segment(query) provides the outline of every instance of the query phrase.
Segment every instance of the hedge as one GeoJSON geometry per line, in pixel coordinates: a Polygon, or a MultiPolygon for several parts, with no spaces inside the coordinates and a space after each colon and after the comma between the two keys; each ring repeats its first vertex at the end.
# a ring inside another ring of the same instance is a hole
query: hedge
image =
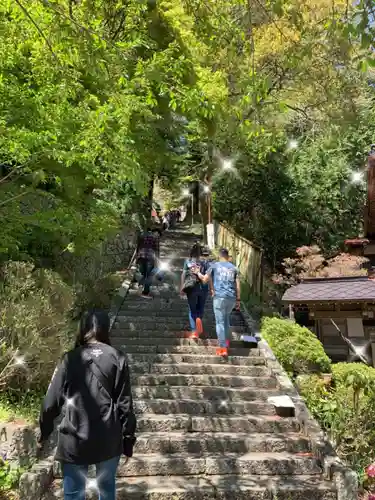
{"type": "Polygon", "coordinates": [[[313,332],[306,328],[300,326],[294,322],[284,319],[267,317],[263,319],[262,324],[261,333],[286,371],[293,376],[297,376],[298,374],[314,372],[327,373],[331,373],[331,361],[325,352],[321,343],[313,332]]]}

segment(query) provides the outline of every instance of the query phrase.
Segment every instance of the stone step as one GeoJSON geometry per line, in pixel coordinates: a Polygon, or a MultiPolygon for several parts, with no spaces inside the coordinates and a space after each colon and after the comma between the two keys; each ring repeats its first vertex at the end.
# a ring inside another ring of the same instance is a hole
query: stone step
{"type": "Polygon", "coordinates": [[[147,374],[201,374],[224,375],[241,376],[262,377],[270,375],[270,369],[265,366],[237,366],[221,364],[206,365],[202,364],[202,365],[194,363],[168,364],[140,363],[132,363],[130,369],[132,373],[147,374]]]}
{"type": "MultiPolygon", "coordinates": [[[[135,316],[139,318],[140,316],[145,315],[159,317],[165,316],[176,317],[182,317],[188,314],[188,302],[185,300],[178,303],[170,303],[165,300],[158,300],[155,298],[151,300],[142,299],[142,303],[138,300],[133,302],[126,298],[124,303],[120,312],[121,317],[135,316]],[[144,307],[145,302],[149,307],[144,307]]],[[[212,303],[206,303],[205,310],[205,315],[214,318],[213,306],[212,303]]]]}
{"type": "MultiPolygon", "coordinates": [[[[145,304],[133,304],[130,308],[126,300],[118,316],[119,318],[134,317],[142,317],[146,314],[153,317],[180,317],[188,313],[188,305],[187,301],[182,302],[174,307],[168,304],[157,302],[154,300],[147,303],[148,307],[139,307],[145,304]]],[[[211,304],[206,303],[205,316],[214,319],[214,313],[211,304]]]]}
{"type": "MultiPolygon", "coordinates": [[[[214,338],[201,339],[183,338],[177,338],[160,336],[160,332],[157,332],[157,335],[149,334],[149,336],[134,337],[132,332],[127,333],[129,334],[120,335],[118,330],[112,333],[110,338],[113,346],[118,345],[121,341],[126,347],[131,346],[138,346],[143,345],[150,346],[154,345],[159,346],[199,346],[218,347],[218,340],[214,338]]],[[[242,341],[231,339],[231,346],[234,348],[241,348],[243,345],[242,341]]]]}
{"type": "MultiPolygon", "coordinates": [[[[164,322],[168,322],[173,323],[181,321],[188,321],[189,308],[185,307],[177,310],[157,310],[149,309],[146,313],[146,310],[138,311],[138,314],[134,314],[136,311],[129,311],[129,314],[123,314],[117,317],[116,323],[116,327],[121,325],[124,322],[133,322],[134,324],[150,322],[151,323],[155,321],[155,323],[164,322]]],[[[215,317],[213,312],[209,310],[205,310],[203,320],[206,324],[215,324],[215,317]]],[[[244,321],[241,325],[236,319],[237,322],[231,321],[232,326],[245,326],[244,321]]]]}
{"type": "MultiPolygon", "coordinates": [[[[150,312],[150,309],[142,310],[120,311],[117,316],[116,321],[119,323],[124,323],[131,322],[136,323],[140,321],[161,323],[168,321],[174,322],[179,320],[185,320],[188,313],[188,305],[186,301],[181,307],[179,311],[176,310],[172,311],[160,308],[154,311],[150,312]]],[[[245,320],[240,316],[231,313],[231,325],[246,325],[245,320]]],[[[205,314],[209,315],[213,319],[215,318],[213,311],[209,306],[205,310],[205,314]]],[[[150,303],[154,301],[150,301],[150,303]]]]}
{"type": "MultiPolygon", "coordinates": [[[[136,329],[131,331],[129,330],[121,330],[117,328],[113,328],[111,332],[111,338],[130,338],[145,339],[147,340],[153,335],[160,338],[160,333],[158,332],[151,334],[149,330],[140,330],[136,329]]],[[[162,334],[163,338],[182,339],[191,339],[191,331],[186,329],[181,331],[171,330],[163,331],[162,334]]],[[[201,337],[202,340],[211,338],[216,339],[216,333],[211,331],[211,335],[203,334],[201,337]]],[[[232,333],[232,338],[235,340],[241,340],[241,333],[232,333]]]]}
{"type": "Polygon", "coordinates": [[[161,415],[170,414],[180,414],[182,413],[190,415],[249,415],[276,415],[275,406],[265,401],[233,402],[225,400],[219,401],[197,401],[193,399],[179,399],[175,400],[169,399],[138,399],[134,401],[134,410],[136,414],[157,414],[161,415]]]}
{"type": "MultiPolygon", "coordinates": [[[[177,346],[168,346],[164,345],[160,346],[156,345],[126,345],[126,339],[122,339],[120,340],[112,341],[112,346],[124,351],[125,353],[160,354],[189,354],[206,356],[215,356],[217,348],[199,345],[177,346]]],[[[259,356],[260,352],[259,348],[230,348],[228,351],[229,357],[233,356],[238,357],[248,357],[259,356]]]]}
{"type": "MultiPolygon", "coordinates": [[[[151,317],[147,320],[143,317],[127,319],[124,316],[122,320],[116,320],[113,326],[113,329],[126,330],[146,329],[151,330],[167,330],[172,329],[182,330],[189,327],[188,312],[186,311],[181,316],[173,318],[166,316],[167,317],[151,318],[151,317]]],[[[216,324],[215,321],[209,321],[204,318],[202,319],[204,329],[210,330],[215,329],[216,324]]],[[[248,329],[247,324],[241,323],[243,324],[231,324],[231,329],[236,329],[233,331],[247,331],[248,329]]]]}
{"type": "MultiPolygon", "coordinates": [[[[188,316],[188,310],[187,309],[182,310],[180,315],[169,315],[168,311],[163,311],[163,315],[155,315],[149,311],[146,316],[144,312],[138,315],[122,315],[118,315],[114,327],[124,328],[129,325],[148,324],[154,324],[162,326],[166,324],[175,324],[186,323],[188,316]]],[[[246,326],[245,321],[239,318],[233,317],[231,319],[231,326],[246,326]]],[[[213,314],[211,314],[212,321],[204,320],[207,318],[203,316],[203,321],[210,325],[215,323],[213,314]]]]}
{"type": "MultiPolygon", "coordinates": [[[[308,454],[294,454],[286,452],[251,452],[244,454],[198,454],[186,453],[167,455],[157,453],[141,455],[141,454],[134,455],[132,460],[127,462],[121,457],[116,477],[156,476],[203,475],[229,474],[240,475],[305,475],[321,474],[322,470],[318,459],[308,454]]],[[[95,471],[90,468],[88,477],[95,477],[95,471]]],[[[60,471],[55,471],[56,477],[61,477],[60,471]]]]}
{"type": "Polygon", "coordinates": [[[221,356],[208,355],[190,354],[142,354],[130,353],[126,355],[131,368],[132,363],[153,363],[174,364],[193,363],[199,365],[210,365],[231,366],[250,366],[257,365],[255,366],[265,365],[265,359],[259,355],[250,355],[246,357],[235,356],[231,356],[224,360],[221,356]]]}
{"type": "MultiPolygon", "coordinates": [[[[168,319],[162,323],[148,321],[146,322],[141,320],[137,321],[133,321],[118,323],[117,321],[113,326],[113,332],[117,331],[123,333],[138,331],[155,332],[170,332],[171,330],[177,332],[186,331],[190,330],[190,326],[187,314],[182,318],[175,321],[171,321],[168,319]]],[[[216,332],[216,323],[207,321],[203,317],[203,328],[205,332],[216,332]]],[[[249,328],[245,325],[230,325],[230,330],[234,333],[236,332],[241,333],[248,332],[249,328]]]]}
{"type": "Polygon", "coordinates": [[[223,401],[242,402],[258,400],[266,401],[270,397],[280,395],[280,389],[276,388],[270,389],[248,388],[235,388],[237,389],[208,386],[201,386],[197,387],[185,386],[136,386],[132,388],[133,397],[141,399],[185,399],[201,401],[201,400],[216,401],[223,401]]]}
{"type": "MultiPolygon", "coordinates": [[[[121,308],[120,312],[126,313],[140,311],[148,311],[152,308],[161,311],[168,311],[170,310],[174,312],[186,310],[188,306],[187,299],[182,299],[177,295],[168,299],[169,298],[164,298],[154,297],[153,300],[147,300],[140,297],[135,297],[134,295],[130,295],[126,297],[126,298],[121,308]]],[[[206,302],[206,307],[212,309],[212,301],[208,298],[206,302]]]]}
{"type": "Polygon", "coordinates": [[[172,457],[161,454],[143,455],[137,454],[134,459],[126,463],[121,459],[117,473],[117,477],[124,477],[166,475],[205,475],[228,474],[251,475],[289,475],[312,474],[321,474],[322,470],[317,458],[309,456],[302,456],[285,452],[281,453],[255,453],[240,455],[233,454],[219,455],[210,454],[205,456],[200,454],[195,455],[189,454],[179,454],[172,457]]]}
{"type": "Polygon", "coordinates": [[[163,453],[164,455],[178,453],[237,453],[260,452],[287,452],[291,453],[306,452],[310,452],[310,443],[308,439],[298,433],[274,434],[219,433],[181,433],[167,432],[158,434],[150,433],[143,433],[138,435],[134,451],[134,455],[140,454],[157,453],[163,453]]]}
{"type": "MultiPolygon", "coordinates": [[[[167,479],[163,476],[141,476],[129,478],[118,478],[116,492],[116,500],[209,500],[213,499],[222,500],[337,500],[337,495],[331,482],[325,481],[320,475],[300,475],[296,477],[282,476],[254,476],[250,477],[235,475],[212,475],[208,477],[192,476],[172,476],[167,479]]],[[[57,500],[63,498],[62,481],[55,481],[43,500],[57,500]]],[[[97,500],[97,495],[94,488],[88,491],[88,500],[97,500]]]]}
{"type": "MultiPolygon", "coordinates": [[[[177,284],[171,289],[162,289],[159,287],[152,287],[150,292],[153,297],[156,297],[168,299],[175,297],[179,292],[179,288],[177,284]]],[[[141,288],[136,288],[138,289],[129,289],[127,296],[128,296],[134,299],[136,298],[141,301],[149,303],[153,302],[149,299],[145,299],[140,296],[141,288]]]]}
{"type": "MultiPolygon", "coordinates": [[[[129,290],[111,333],[112,344],[127,353],[133,386],[134,408],[137,415],[137,440],[133,458],[127,464],[121,459],[118,473],[116,500],[336,500],[337,496],[332,483],[324,482],[319,460],[310,453],[311,449],[309,440],[303,436],[297,418],[279,418],[267,398],[281,393],[259,349],[244,348],[239,336],[250,331],[239,312],[231,315],[232,343],[227,361],[216,355],[217,341],[212,298],[208,297],[203,324],[207,335],[198,341],[192,341],[183,330],[189,330],[187,301],[178,296],[181,268],[189,248],[198,238],[178,229],[164,234],[161,242],[161,259],[169,261],[171,272],[166,273],[163,281],[151,287],[152,301],[139,297],[141,288],[135,285],[129,290]]],[[[57,479],[44,500],[62,499],[61,482],[57,479]]],[[[90,480],[88,499],[97,499],[94,480],[90,480]]],[[[90,477],[94,478],[94,471],[90,466],[90,477]]],[[[58,466],[57,475],[62,476],[58,466]]]]}
{"type": "MultiPolygon", "coordinates": [[[[125,335],[129,336],[129,333],[142,331],[150,335],[159,336],[156,334],[163,335],[172,332],[190,331],[190,327],[187,319],[174,322],[167,322],[163,324],[138,322],[133,323],[121,324],[115,323],[111,335],[120,335],[125,335]]],[[[236,326],[231,325],[230,330],[232,334],[236,333],[240,334],[249,333],[250,329],[245,326],[236,326]]],[[[203,321],[203,326],[205,334],[209,333],[214,335],[216,331],[216,325],[213,323],[207,323],[203,321]]]]}
{"type": "Polygon", "coordinates": [[[241,377],[222,375],[144,375],[130,374],[131,382],[133,386],[159,386],[163,385],[170,386],[203,386],[226,387],[271,388],[275,388],[277,385],[275,377],[241,377]]]}
{"type": "Polygon", "coordinates": [[[299,424],[295,418],[283,418],[275,416],[255,416],[251,415],[245,416],[191,416],[184,414],[163,415],[147,414],[141,414],[137,420],[137,428],[138,432],[171,432],[175,431],[190,432],[208,432],[253,433],[257,432],[264,433],[300,432],[299,424]]]}

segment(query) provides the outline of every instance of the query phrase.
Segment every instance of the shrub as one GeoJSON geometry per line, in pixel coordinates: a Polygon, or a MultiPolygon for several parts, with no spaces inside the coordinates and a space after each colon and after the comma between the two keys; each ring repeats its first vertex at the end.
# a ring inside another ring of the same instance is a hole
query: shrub
{"type": "Polygon", "coordinates": [[[70,287],[63,282],[58,274],[48,270],[35,269],[31,264],[20,262],[10,262],[3,266],[0,293],[1,300],[0,314],[0,387],[6,387],[8,392],[17,391],[24,395],[27,390],[43,390],[48,384],[50,376],[61,354],[68,346],[72,337],[72,326],[69,316],[73,303],[73,295],[70,287]]]}
{"type": "Polygon", "coordinates": [[[7,462],[4,458],[0,456],[0,498],[12,498],[7,496],[2,495],[18,486],[19,482],[21,476],[24,471],[23,469],[18,467],[16,468],[12,468],[9,462],[7,462]]]}
{"type": "Polygon", "coordinates": [[[361,364],[353,363],[339,363],[332,366],[333,385],[329,386],[318,375],[305,375],[298,377],[298,388],[313,416],[317,419],[336,449],[339,456],[362,475],[364,468],[375,460],[375,391],[372,387],[375,376],[375,369],[361,364]]]}
{"type": "Polygon", "coordinates": [[[347,363],[343,362],[332,365],[332,374],[334,383],[338,386],[350,387],[357,390],[363,390],[366,395],[375,392],[375,368],[366,365],[361,363],[347,363]]]}
{"type": "Polygon", "coordinates": [[[303,397],[312,415],[320,421],[322,420],[323,410],[323,406],[325,402],[330,396],[329,388],[323,378],[316,374],[304,374],[297,377],[296,384],[300,393],[303,397]]]}
{"type": "Polygon", "coordinates": [[[267,341],[278,359],[286,371],[291,375],[295,376],[301,373],[308,373],[312,371],[329,373],[331,370],[331,362],[328,356],[327,356],[321,343],[313,332],[289,320],[266,317],[262,322],[262,335],[267,341]]]}

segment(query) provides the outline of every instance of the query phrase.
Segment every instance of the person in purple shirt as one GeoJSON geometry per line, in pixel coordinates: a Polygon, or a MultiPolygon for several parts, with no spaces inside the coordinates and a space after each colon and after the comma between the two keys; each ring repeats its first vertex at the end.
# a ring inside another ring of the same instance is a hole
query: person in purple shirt
{"type": "Polygon", "coordinates": [[[137,262],[142,278],[141,282],[144,287],[141,296],[148,299],[152,299],[150,292],[152,272],[159,257],[160,247],[159,239],[149,226],[145,233],[141,234],[138,240],[137,247],[137,262]]]}
{"type": "Polygon", "coordinates": [[[213,306],[216,323],[216,330],[219,343],[217,354],[224,357],[228,357],[228,351],[230,335],[230,315],[235,306],[239,310],[240,302],[240,289],[239,270],[229,260],[229,253],[227,249],[223,248],[219,252],[219,261],[212,264],[208,270],[206,275],[202,275],[196,268],[197,275],[201,281],[205,283],[211,280],[211,288],[213,291],[213,306]]]}

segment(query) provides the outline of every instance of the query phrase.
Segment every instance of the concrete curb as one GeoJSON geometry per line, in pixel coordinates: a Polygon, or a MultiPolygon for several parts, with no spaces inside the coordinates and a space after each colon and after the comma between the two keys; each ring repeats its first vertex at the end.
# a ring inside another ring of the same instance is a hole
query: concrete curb
{"type": "MultiPolygon", "coordinates": [[[[54,479],[54,467],[55,459],[53,454],[35,463],[30,470],[21,475],[19,486],[19,500],[42,500],[44,494],[54,479]]],[[[130,269],[130,274],[122,283],[113,299],[109,314],[110,318],[110,331],[111,331],[130,287],[136,271],[136,266],[132,265],[134,254],[133,256],[130,269]]]]}
{"type": "Polygon", "coordinates": [[[249,328],[256,337],[260,339],[258,345],[260,352],[266,359],[266,365],[271,369],[271,373],[275,376],[278,384],[283,393],[291,398],[296,408],[296,417],[305,436],[310,439],[312,451],[319,459],[322,465],[324,475],[326,479],[334,482],[337,492],[337,500],[357,500],[358,496],[358,481],[357,474],[351,469],[343,463],[336,453],[333,446],[326,437],[318,422],[313,418],[300,394],[280,364],[266,340],[263,339],[260,333],[259,323],[254,320],[249,313],[245,305],[241,303],[241,310],[243,317],[249,328]]]}

